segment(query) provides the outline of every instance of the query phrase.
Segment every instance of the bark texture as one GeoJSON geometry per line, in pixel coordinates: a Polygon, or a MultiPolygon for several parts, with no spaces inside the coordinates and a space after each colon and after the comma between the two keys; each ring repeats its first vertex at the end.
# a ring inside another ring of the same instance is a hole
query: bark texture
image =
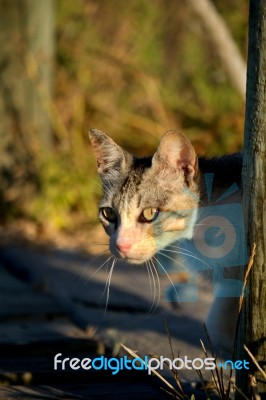
{"type": "MultiPolygon", "coordinates": [[[[249,250],[256,242],[256,252],[253,265],[248,280],[248,293],[245,298],[240,331],[239,352],[238,356],[248,359],[247,353],[243,352],[243,344],[247,345],[261,366],[265,371],[266,361],[266,259],[266,4],[265,0],[250,0],[249,33],[247,85],[245,131],[243,167],[242,173],[243,187],[243,208],[247,239],[247,243],[249,250]]],[[[240,370],[238,376],[237,385],[251,398],[252,387],[248,384],[250,371],[240,370]]],[[[264,378],[251,361],[252,372],[256,378],[259,392],[266,394],[266,384],[262,382],[264,378]]]]}

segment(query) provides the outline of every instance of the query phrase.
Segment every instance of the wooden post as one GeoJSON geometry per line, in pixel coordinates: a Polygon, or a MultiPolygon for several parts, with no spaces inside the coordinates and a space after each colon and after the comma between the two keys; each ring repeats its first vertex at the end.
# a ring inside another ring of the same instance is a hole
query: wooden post
{"type": "MultiPolygon", "coordinates": [[[[266,363],[266,4],[265,0],[250,0],[249,32],[247,83],[246,106],[245,133],[242,177],[243,193],[243,209],[247,238],[248,247],[250,251],[254,242],[256,246],[256,252],[253,265],[248,280],[248,293],[245,299],[239,331],[238,358],[250,360],[243,348],[244,344],[249,348],[260,365],[265,371],[266,363]]],[[[251,399],[252,386],[248,384],[251,374],[255,376],[259,393],[266,393],[265,379],[251,361],[250,364],[250,371],[244,369],[239,371],[237,375],[237,386],[251,399]]]]}

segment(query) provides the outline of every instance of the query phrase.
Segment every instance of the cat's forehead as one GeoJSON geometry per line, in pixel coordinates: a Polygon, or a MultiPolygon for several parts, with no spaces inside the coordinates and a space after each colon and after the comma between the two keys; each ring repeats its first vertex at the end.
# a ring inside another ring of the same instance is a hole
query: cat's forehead
{"type": "Polygon", "coordinates": [[[164,169],[157,165],[152,165],[152,158],[136,158],[134,157],[129,165],[125,166],[124,170],[121,170],[118,178],[114,181],[107,182],[107,190],[103,192],[105,200],[118,210],[120,214],[125,212],[133,215],[137,210],[150,207],[164,208],[173,203],[175,197],[179,195],[183,188],[184,180],[183,174],[178,171],[169,171],[169,168],[164,169]]]}
{"type": "Polygon", "coordinates": [[[119,190],[114,193],[113,202],[116,207],[121,211],[134,212],[135,209],[142,209],[146,207],[160,207],[166,204],[170,195],[170,186],[168,191],[160,189],[157,178],[152,172],[152,168],[149,166],[139,162],[137,165],[133,165],[125,177],[121,179],[121,185],[119,190]]]}
{"type": "Polygon", "coordinates": [[[141,205],[141,201],[143,197],[143,184],[146,180],[145,178],[146,174],[145,173],[148,167],[144,167],[142,164],[137,166],[132,166],[125,178],[122,178],[121,183],[120,190],[115,193],[114,197],[114,201],[119,207],[122,211],[126,208],[139,208],[141,205]]]}

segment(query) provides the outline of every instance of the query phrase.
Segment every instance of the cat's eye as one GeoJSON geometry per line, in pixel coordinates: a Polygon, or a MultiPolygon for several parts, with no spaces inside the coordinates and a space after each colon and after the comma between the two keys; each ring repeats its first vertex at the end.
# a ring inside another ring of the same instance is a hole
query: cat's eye
{"type": "Polygon", "coordinates": [[[143,210],[140,217],[140,222],[152,222],[157,218],[159,213],[159,209],[157,208],[147,208],[143,210]]]}
{"type": "Polygon", "coordinates": [[[117,220],[117,215],[113,208],[109,207],[104,207],[100,209],[100,212],[105,219],[110,222],[115,223],[117,220]]]}

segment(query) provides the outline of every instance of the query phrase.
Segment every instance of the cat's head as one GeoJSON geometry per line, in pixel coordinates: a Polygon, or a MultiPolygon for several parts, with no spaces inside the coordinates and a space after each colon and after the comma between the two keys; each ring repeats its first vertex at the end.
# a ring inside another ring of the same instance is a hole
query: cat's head
{"type": "Polygon", "coordinates": [[[187,138],[181,133],[174,131],[167,132],[162,138],[159,146],[153,157],[143,158],[138,158],[130,154],[119,146],[107,135],[95,129],[91,129],[89,134],[93,149],[97,158],[98,170],[102,181],[103,195],[99,205],[99,218],[110,239],[110,250],[116,257],[123,258],[132,263],[139,264],[148,260],[166,246],[179,239],[192,237],[199,198],[199,178],[197,158],[193,147],[187,138]]]}

